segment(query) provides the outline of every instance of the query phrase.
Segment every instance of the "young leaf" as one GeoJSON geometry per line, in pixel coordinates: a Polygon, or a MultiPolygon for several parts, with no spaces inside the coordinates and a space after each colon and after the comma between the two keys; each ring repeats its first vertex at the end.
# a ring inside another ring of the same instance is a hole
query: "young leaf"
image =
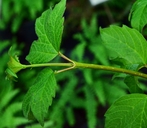
{"type": "Polygon", "coordinates": [[[144,94],[131,94],[124,96],[117,100],[108,110],[105,115],[106,117],[106,121],[105,128],[145,128],[147,125],[147,96],[144,94]]]}
{"type": "Polygon", "coordinates": [[[111,50],[116,53],[114,54],[116,55],[115,58],[117,58],[117,57],[123,60],[123,61],[127,61],[127,63],[132,64],[137,64],[142,65],[147,63],[147,51],[146,49],[147,45],[147,41],[145,39],[137,30],[133,29],[130,28],[124,25],[122,26],[124,27],[120,27],[113,25],[108,28],[101,29],[101,37],[103,41],[105,46],[110,50],[111,50]]]}
{"type": "Polygon", "coordinates": [[[147,23],[147,15],[146,17],[147,13],[147,0],[137,0],[133,5],[131,11],[130,12],[129,19],[131,22],[131,26],[141,32],[143,28],[147,23]]]}
{"type": "Polygon", "coordinates": [[[7,76],[6,78],[9,79],[13,78],[11,79],[17,78],[17,77],[16,73],[20,71],[21,70],[26,68],[26,66],[20,63],[17,56],[12,57],[11,55],[8,64],[7,62],[8,67],[5,72],[6,72],[7,76]]]}
{"type": "Polygon", "coordinates": [[[39,122],[43,127],[44,121],[44,119],[48,111],[48,107],[52,104],[52,97],[56,96],[55,95],[56,85],[56,81],[54,76],[54,72],[50,69],[49,68],[45,68],[45,69],[41,71],[38,75],[34,84],[29,90],[24,99],[23,104],[22,106],[24,115],[28,118],[29,118],[29,116],[33,114],[33,115],[39,122]]]}
{"type": "Polygon", "coordinates": [[[25,58],[31,63],[42,63],[47,62],[51,60],[57,56],[60,48],[62,34],[63,32],[63,23],[64,21],[63,14],[65,10],[65,6],[66,0],[61,0],[60,3],[56,4],[56,5],[53,9],[49,9],[42,14],[36,21],[36,32],[38,36],[38,40],[33,42],[32,46],[31,47],[29,55],[25,58]]]}

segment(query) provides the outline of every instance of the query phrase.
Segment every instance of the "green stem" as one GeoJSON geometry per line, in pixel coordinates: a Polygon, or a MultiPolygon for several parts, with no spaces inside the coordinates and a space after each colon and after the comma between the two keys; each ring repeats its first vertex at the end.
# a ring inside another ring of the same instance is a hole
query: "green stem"
{"type": "Polygon", "coordinates": [[[147,79],[147,74],[146,74],[139,72],[125,69],[121,68],[114,67],[110,66],[98,65],[94,64],[90,64],[84,63],[74,62],[75,64],[75,68],[88,68],[92,69],[105,70],[115,72],[123,73],[131,75],[136,76],[142,77],[147,79]]]}
{"type": "Polygon", "coordinates": [[[92,69],[103,70],[115,72],[123,73],[135,76],[140,76],[138,77],[146,78],[147,80],[147,74],[146,74],[139,72],[125,69],[121,68],[120,68],[109,66],[100,65],[94,64],[82,63],[73,61],[70,63],[50,63],[40,64],[24,65],[24,68],[28,68],[41,67],[50,67],[55,66],[64,67],[68,67],[70,68],[66,68],[60,71],[61,70],[57,71],[57,73],[61,73],[60,72],[72,69],[79,68],[88,68],[92,69]]]}
{"type": "Polygon", "coordinates": [[[41,67],[51,67],[55,66],[58,67],[56,66],[63,67],[70,67],[74,65],[71,63],[45,63],[43,64],[36,64],[26,65],[23,67],[28,68],[41,67]]]}

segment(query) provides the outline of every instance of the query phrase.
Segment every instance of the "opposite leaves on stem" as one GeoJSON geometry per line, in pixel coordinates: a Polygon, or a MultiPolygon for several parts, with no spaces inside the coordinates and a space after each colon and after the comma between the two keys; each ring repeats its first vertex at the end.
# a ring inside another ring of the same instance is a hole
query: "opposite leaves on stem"
{"type": "MultiPolygon", "coordinates": [[[[63,16],[65,9],[66,0],[61,0],[52,10],[51,8],[44,12],[36,21],[36,32],[38,36],[38,40],[33,42],[30,51],[29,55],[25,58],[32,64],[37,64],[46,63],[50,61],[58,55],[60,49],[61,39],[63,31],[63,24],[64,20],[63,16]]],[[[44,124],[44,119],[48,111],[49,106],[52,104],[52,99],[55,95],[56,86],[56,82],[55,78],[54,73],[51,69],[47,68],[43,69],[38,75],[34,84],[29,90],[24,99],[23,104],[23,111],[24,115],[28,118],[35,117],[43,127],[44,124]]]]}

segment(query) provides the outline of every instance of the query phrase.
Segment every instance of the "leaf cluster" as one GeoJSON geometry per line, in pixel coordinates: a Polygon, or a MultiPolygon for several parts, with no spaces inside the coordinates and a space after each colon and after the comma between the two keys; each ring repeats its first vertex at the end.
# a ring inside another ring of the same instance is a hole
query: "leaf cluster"
{"type": "MultiPolygon", "coordinates": [[[[89,128],[99,127],[104,119],[99,117],[100,111],[99,107],[106,107],[108,110],[105,115],[106,118],[105,123],[105,128],[113,128],[118,127],[122,128],[127,127],[131,128],[138,127],[146,127],[146,95],[144,94],[145,88],[144,84],[140,82],[140,80],[137,76],[142,68],[146,68],[147,58],[147,54],[146,50],[147,46],[147,42],[142,33],[147,23],[146,17],[147,11],[146,12],[147,2],[144,0],[137,0],[133,5],[130,12],[129,19],[131,27],[124,25],[120,26],[112,25],[106,28],[101,28],[98,31],[97,19],[98,15],[93,15],[89,25],[84,18],[81,23],[82,31],[83,32],[75,34],[74,38],[80,42],[72,51],[69,57],[73,59],[73,61],[61,53],[60,47],[62,39],[64,19],[63,17],[65,10],[66,0],[61,0],[58,4],[42,13],[42,14],[36,21],[35,28],[38,39],[33,42],[31,46],[30,51],[26,58],[30,65],[22,65],[16,56],[11,57],[11,59],[8,64],[8,68],[7,75],[16,77],[16,73],[22,69],[28,68],[41,67],[37,72],[37,77],[33,80],[32,84],[24,98],[22,105],[23,113],[27,119],[36,119],[42,126],[46,127],[50,126],[51,127],[62,128],[66,122],[69,126],[73,126],[78,123],[77,116],[74,111],[82,109],[84,110],[86,117],[85,119],[89,128]],[[68,72],[64,72],[68,70],[78,68],[79,64],[77,61],[83,61],[89,63],[93,63],[106,66],[98,69],[106,70],[107,65],[112,66],[111,70],[118,72],[114,76],[112,72],[99,71],[88,69],[75,70],[68,72]],[[62,66],[68,66],[68,68],[64,68],[56,71],[50,68],[51,64],[62,66]],[[53,63],[58,56],[69,62],[70,63],[53,63]],[[130,75],[132,70],[134,76],[130,75]],[[127,69],[128,74],[124,74],[127,69]],[[118,70],[118,67],[123,70],[118,70]],[[64,71],[63,75],[60,73],[64,71]],[[107,108],[111,105],[111,108],[107,108]]],[[[10,91],[8,98],[17,94],[17,91],[10,91]]],[[[14,105],[19,109],[20,106],[14,105]]],[[[6,103],[2,103],[4,107],[6,103]]],[[[6,115],[2,115],[4,119],[6,115]]],[[[2,46],[3,49],[6,45],[2,46]]],[[[10,100],[5,100],[3,102],[8,101],[10,100]]],[[[5,69],[1,69],[2,72],[5,69]]]]}
{"type": "MultiPolygon", "coordinates": [[[[120,63],[120,66],[123,66],[128,69],[139,71],[139,69],[140,69],[146,65],[146,50],[145,50],[147,42],[145,38],[142,34],[143,29],[146,24],[147,23],[145,18],[144,18],[146,14],[146,1],[142,0],[139,0],[134,3],[130,12],[129,20],[130,20],[132,28],[123,25],[122,27],[114,26],[114,25],[107,28],[101,29],[101,36],[104,43],[108,49],[114,52],[115,57],[113,55],[113,59],[116,58],[120,63]],[[138,15],[138,13],[140,14],[142,15],[138,15]]],[[[106,128],[117,127],[127,127],[131,128],[136,127],[145,127],[146,124],[144,120],[145,119],[144,115],[146,115],[146,109],[141,107],[142,106],[146,106],[146,103],[142,101],[146,100],[146,95],[142,94],[131,94],[129,95],[124,96],[116,101],[112,105],[108,110],[105,115],[106,117],[106,122],[105,126],[106,128]],[[142,109],[143,113],[138,112],[141,108],[142,109]],[[141,99],[143,96],[143,100],[136,101],[138,100],[136,99],[141,99]],[[137,112],[135,109],[137,106],[137,112]],[[141,101],[142,105],[140,103],[141,101]],[[132,109],[129,108],[134,108],[132,109]]],[[[133,76],[129,76],[127,75],[124,82],[128,85],[130,93],[143,93],[143,92],[137,78],[133,76]]]]}
{"type": "Polygon", "coordinates": [[[1,2],[0,7],[0,28],[2,29],[6,29],[8,26],[8,24],[11,25],[11,31],[14,33],[18,32],[18,30],[25,19],[26,20],[33,20],[37,18],[38,14],[40,14],[43,10],[44,12],[44,8],[48,7],[50,4],[54,4],[58,1],[53,0],[49,1],[43,0],[36,0],[38,1],[32,0],[18,0],[20,1],[12,0],[5,0],[1,2]],[[47,4],[44,4],[45,3],[47,4]]]}

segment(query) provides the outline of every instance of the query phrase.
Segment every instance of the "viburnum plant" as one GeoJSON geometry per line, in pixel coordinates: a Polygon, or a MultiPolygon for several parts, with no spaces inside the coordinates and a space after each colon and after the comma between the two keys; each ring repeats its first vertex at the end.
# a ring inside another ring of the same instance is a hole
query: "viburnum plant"
{"type": "MultiPolygon", "coordinates": [[[[21,64],[17,56],[11,54],[11,48],[9,52],[10,59],[8,63],[8,67],[6,71],[8,79],[13,79],[14,81],[17,77],[16,73],[20,71],[20,70],[28,68],[43,67],[43,68],[38,74],[34,83],[30,88],[24,98],[22,106],[23,112],[26,118],[30,119],[35,117],[43,127],[44,123],[44,120],[48,111],[49,106],[51,106],[53,98],[55,96],[57,85],[55,75],[68,70],[80,68],[88,68],[95,69],[95,71],[99,72],[99,70],[105,70],[113,72],[117,72],[114,77],[119,77],[121,73],[121,75],[124,79],[124,81],[128,86],[130,94],[123,96],[115,101],[107,111],[105,115],[106,118],[105,123],[105,128],[145,128],[147,125],[147,95],[143,91],[139,83],[139,78],[147,78],[147,74],[140,72],[141,68],[146,68],[147,60],[147,42],[142,33],[144,28],[147,23],[147,0],[138,0],[134,3],[130,12],[129,19],[131,23],[132,28],[125,25],[121,27],[113,25],[107,28],[100,28],[100,35],[103,42],[106,47],[110,53],[110,58],[115,60],[117,66],[109,66],[93,64],[85,63],[78,62],[71,59],[61,53],[60,48],[63,31],[64,25],[63,27],[64,20],[63,16],[65,9],[66,4],[66,0],[62,0],[52,8],[51,8],[44,12],[42,14],[36,21],[36,34],[38,35],[38,39],[33,42],[29,53],[26,58],[30,65],[21,64]],[[61,57],[67,61],[67,63],[51,63],[52,60],[58,56],[61,57]],[[62,67],[64,68],[55,71],[50,67],[62,67]]],[[[99,54],[99,51],[96,53],[99,54]]]]}

